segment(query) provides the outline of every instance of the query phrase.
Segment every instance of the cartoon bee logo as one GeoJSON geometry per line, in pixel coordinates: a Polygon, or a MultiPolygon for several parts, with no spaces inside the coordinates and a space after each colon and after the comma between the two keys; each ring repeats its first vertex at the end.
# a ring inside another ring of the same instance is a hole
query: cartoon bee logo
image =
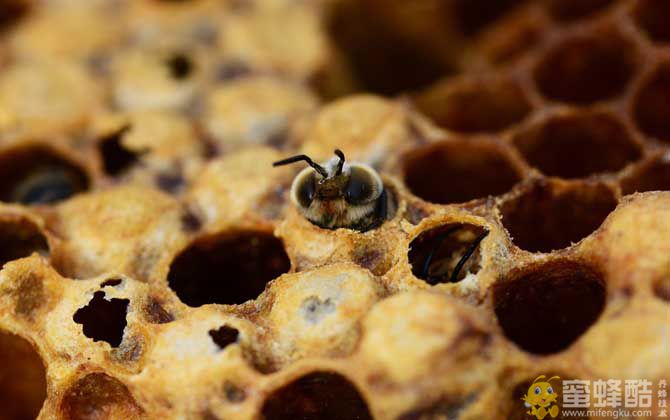
{"type": "Polygon", "coordinates": [[[557,376],[554,376],[543,382],[537,382],[545,377],[545,375],[541,375],[536,378],[530,386],[527,393],[522,399],[526,408],[530,409],[526,413],[534,416],[540,420],[544,419],[549,414],[553,418],[557,417],[559,410],[557,403],[558,395],[549,382],[555,379],[561,379],[557,376]]]}

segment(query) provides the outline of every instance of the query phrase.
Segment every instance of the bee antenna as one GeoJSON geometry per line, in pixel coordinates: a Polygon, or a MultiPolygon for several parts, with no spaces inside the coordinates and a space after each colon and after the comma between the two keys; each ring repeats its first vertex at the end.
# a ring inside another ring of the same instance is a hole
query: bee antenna
{"type": "Polygon", "coordinates": [[[426,258],[422,267],[421,273],[421,277],[429,277],[429,272],[430,266],[436,253],[441,246],[444,240],[449,236],[462,228],[462,225],[456,225],[440,233],[437,237],[426,258]]]}
{"type": "Polygon", "coordinates": [[[343,170],[343,166],[345,161],[345,156],[343,152],[339,149],[334,149],[334,154],[338,156],[339,160],[335,174],[336,176],[341,174],[343,170]]]}
{"type": "Polygon", "coordinates": [[[449,282],[454,282],[458,281],[458,276],[465,264],[474,253],[477,248],[482,241],[489,235],[489,231],[485,231],[476,238],[459,261],[453,271],[449,282]]]}
{"type": "Polygon", "coordinates": [[[326,178],[328,174],[325,168],[320,165],[316,163],[309,157],[307,155],[301,154],[284,159],[273,163],[273,167],[281,166],[301,161],[304,161],[317,172],[323,177],[326,178]]]}

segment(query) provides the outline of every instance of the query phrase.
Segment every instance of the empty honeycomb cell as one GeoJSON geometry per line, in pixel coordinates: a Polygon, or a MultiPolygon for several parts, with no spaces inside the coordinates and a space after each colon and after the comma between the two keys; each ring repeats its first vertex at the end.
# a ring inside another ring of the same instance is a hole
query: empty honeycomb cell
{"type": "Polygon", "coordinates": [[[213,303],[224,304],[240,304],[253,299],[263,292],[267,283],[290,270],[290,263],[282,241],[266,231],[234,231],[201,238],[196,240],[178,255],[171,264],[168,279],[169,285],[183,303],[195,307],[213,303]]]}
{"type": "Polygon", "coordinates": [[[642,86],[634,101],[634,117],[638,126],[643,132],[649,136],[665,142],[670,142],[670,62],[666,61],[659,66],[642,86]]]}
{"type": "Polygon", "coordinates": [[[367,420],[372,418],[366,402],[353,384],[340,374],[326,371],[317,371],[303,376],[275,391],[267,398],[262,408],[262,418],[266,420],[292,420],[296,419],[309,420],[331,420],[348,419],[367,420]]]}
{"type": "Polygon", "coordinates": [[[139,157],[138,153],[130,150],[122,144],[123,135],[127,132],[130,127],[126,126],[107,136],[101,139],[98,145],[99,152],[101,156],[104,170],[108,175],[114,176],[118,175],[130,167],[137,163],[139,157]]]}
{"type": "Polygon", "coordinates": [[[534,74],[537,85],[542,94],[552,100],[583,105],[613,98],[624,91],[635,70],[637,62],[636,47],[616,32],[609,30],[603,30],[590,35],[572,36],[555,45],[541,60],[535,70],[534,74]]]}
{"type": "Polygon", "coordinates": [[[489,62],[496,65],[510,62],[522,56],[536,46],[545,34],[549,23],[547,18],[539,9],[530,8],[520,8],[518,12],[510,14],[477,38],[474,48],[489,62]]]}
{"type": "Polygon", "coordinates": [[[117,379],[101,372],[90,373],[79,380],[66,390],[59,406],[63,420],[92,420],[103,419],[124,420],[139,419],[142,415],[142,410],[135,400],[126,386],[117,379]]]}
{"type": "Polygon", "coordinates": [[[517,246],[529,252],[549,252],[567,247],[589,235],[596,230],[610,213],[616,208],[618,201],[613,191],[606,185],[582,183],[566,185],[542,181],[535,184],[518,196],[508,200],[501,205],[502,222],[517,246]]]}
{"type": "MultiPolygon", "coordinates": [[[[435,53],[427,43],[394,29],[384,18],[387,13],[394,13],[387,10],[380,11],[375,1],[358,1],[345,0],[336,2],[329,12],[326,24],[330,38],[343,54],[361,91],[372,92],[385,95],[393,95],[422,88],[437,80],[444,75],[455,72],[455,64],[435,53]]],[[[393,5],[389,1],[380,6],[385,9],[403,7],[397,3],[393,5]]],[[[431,24],[434,16],[430,16],[431,24]]]]}
{"type": "Polygon", "coordinates": [[[563,21],[571,21],[589,17],[596,13],[605,9],[609,6],[615,3],[615,0],[547,0],[547,6],[550,13],[556,20],[563,21]]]}
{"type": "Polygon", "coordinates": [[[404,181],[413,194],[427,201],[440,204],[461,203],[476,199],[499,195],[509,191],[522,177],[523,171],[518,164],[505,149],[493,142],[474,139],[460,139],[452,141],[444,141],[416,148],[404,156],[404,181]]]}
{"type": "Polygon", "coordinates": [[[47,146],[37,145],[12,148],[0,153],[0,196],[0,200],[9,202],[25,204],[49,204],[66,199],[79,192],[86,190],[89,184],[88,177],[83,169],[58,154],[47,146]]]}
{"type": "Polygon", "coordinates": [[[576,113],[552,118],[521,132],[514,137],[513,142],[529,163],[547,175],[565,178],[579,178],[605,172],[615,172],[623,168],[627,164],[640,158],[642,149],[632,138],[625,126],[617,119],[609,114],[595,113],[576,113]]]}
{"type": "Polygon", "coordinates": [[[523,350],[538,354],[547,354],[559,352],[567,348],[581,336],[599,317],[605,305],[606,291],[603,277],[598,270],[582,262],[566,260],[553,260],[519,269],[494,283],[493,294],[495,314],[505,335],[523,350]]]}
{"type": "Polygon", "coordinates": [[[46,371],[41,358],[30,343],[26,340],[16,335],[0,330],[0,384],[0,408],[0,419],[7,420],[28,420],[37,418],[46,397],[46,371]]]}
{"type": "Polygon", "coordinates": [[[105,341],[113,347],[118,347],[122,342],[124,330],[127,324],[126,317],[129,300],[113,298],[109,300],[105,299],[105,292],[101,291],[97,291],[89,303],[75,312],[73,319],[77,324],[82,324],[84,335],[90,338],[94,341],[105,341]]]}
{"type": "Polygon", "coordinates": [[[422,279],[431,284],[451,282],[456,282],[464,279],[468,273],[477,273],[480,268],[480,260],[479,245],[488,233],[486,229],[476,225],[455,223],[436,227],[423,232],[411,242],[408,256],[414,276],[422,279]]]}
{"type": "Polygon", "coordinates": [[[38,226],[26,218],[20,217],[13,217],[10,215],[4,217],[0,216],[0,268],[6,263],[13,260],[29,256],[35,252],[45,256],[49,254],[49,246],[46,238],[38,226]]]}
{"type": "Polygon", "coordinates": [[[418,97],[416,103],[417,107],[437,124],[450,130],[462,132],[493,132],[501,130],[521,121],[531,111],[531,106],[520,87],[512,80],[506,79],[479,79],[463,80],[439,84],[418,97]]]}
{"type": "Polygon", "coordinates": [[[626,195],[637,192],[658,191],[666,191],[670,190],[670,158],[664,154],[660,154],[648,161],[644,162],[638,166],[629,174],[622,179],[621,183],[622,193],[626,195]]]}
{"type": "Polygon", "coordinates": [[[655,42],[663,43],[670,42],[670,26],[666,17],[670,16],[670,3],[665,0],[638,0],[636,7],[634,8],[633,15],[638,26],[645,32],[647,36],[655,42]]]}
{"type": "Polygon", "coordinates": [[[217,346],[222,350],[229,345],[235,343],[238,339],[239,331],[234,328],[225,325],[217,329],[213,329],[209,331],[209,335],[217,346]]]}

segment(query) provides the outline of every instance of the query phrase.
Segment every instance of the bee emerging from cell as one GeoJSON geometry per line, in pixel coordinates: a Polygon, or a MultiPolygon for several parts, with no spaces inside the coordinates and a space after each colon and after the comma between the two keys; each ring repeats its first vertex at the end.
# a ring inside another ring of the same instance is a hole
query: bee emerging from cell
{"type": "Polygon", "coordinates": [[[303,161],[310,165],[296,176],[291,187],[291,200],[308,220],[321,228],[330,229],[346,228],[364,232],[380,226],[386,219],[389,212],[389,196],[379,175],[372,167],[361,163],[346,162],[344,153],[337,148],[334,152],[336,156],[322,165],[316,163],[306,155],[298,155],[273,163],[274,167],[303,161]]]}

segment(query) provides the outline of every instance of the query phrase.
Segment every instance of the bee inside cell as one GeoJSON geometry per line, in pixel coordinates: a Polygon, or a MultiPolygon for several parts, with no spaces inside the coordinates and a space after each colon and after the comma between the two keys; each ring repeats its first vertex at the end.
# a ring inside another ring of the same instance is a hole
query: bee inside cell
{"type": "Polygon", "coordinates": [[[310,165],[298,174],[292,184],[290,196],[293,203],[310,222],[324,229],[346,228],[364,232],[379,227],[389,216],[390,195],[385,187],[379,174],[367,164],[346,161],[344,153],[337,148],[334,152],[336,156],[324,164],[317,164],[307,155],[298,155],[273,163],[275,167],[303,161],[310,165]]]}

